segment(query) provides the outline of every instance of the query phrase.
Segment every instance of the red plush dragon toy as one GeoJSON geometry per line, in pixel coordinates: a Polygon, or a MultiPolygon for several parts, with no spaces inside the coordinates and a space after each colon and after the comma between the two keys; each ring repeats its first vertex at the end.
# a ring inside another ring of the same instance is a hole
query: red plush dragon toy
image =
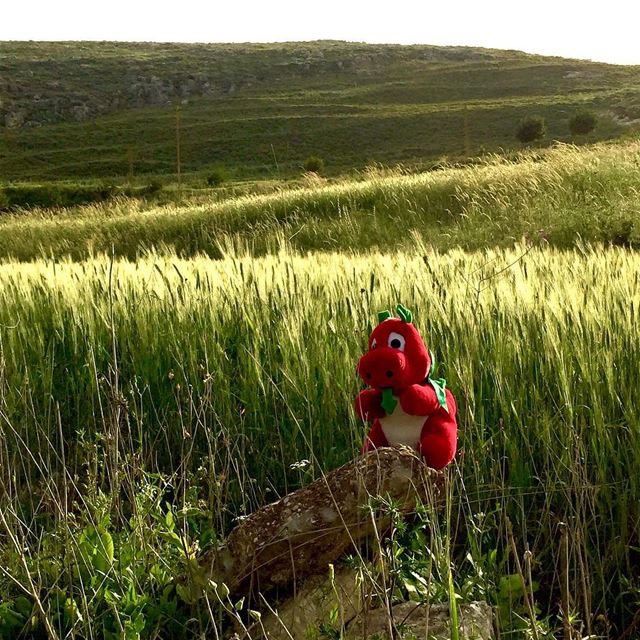
{"type": "Polygon", "coordinates": [[[362,420],[373,423],[363,446],[363,453],[379,447],[403,444],[413,447],[421,454],[427,465],[435,469],[441,469],[451,462],[456,452],[457,438],[456,405],[453,395],[445,386],[445,380],[432,378],[435,367],[434,360],[412,322],[412,313],[401,305],[397,305],[396,310],[400,318],[394,318],[388,310],[378,314],[379,323],[369,337],[369,350],[360,358],[357,369],[358,374],[369,387],[358,394],[355,404],[356,413],[362,420]]]}

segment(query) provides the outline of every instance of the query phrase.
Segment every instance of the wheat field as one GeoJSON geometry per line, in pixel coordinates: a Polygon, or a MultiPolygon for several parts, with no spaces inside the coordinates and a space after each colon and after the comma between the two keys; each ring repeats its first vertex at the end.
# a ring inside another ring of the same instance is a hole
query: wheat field
{"type": "MultiPolygon", "coordinates": [[[[566,523],[573,614],[586,630],[600,621],[622,629],[640,604],[635,574],[639,514],[640,406],[638,399],[640,257],[629,249],[586,246],[566,251],[520,244],[508,249],[437,252],[415,238],[412,251],[302,254],[289,247],[259,258],[229,250],[221,260],[152,252],[135,262],[100,256],[81,262],[40,260],[28,263],[6,261],[0,265],[0,456],[5,528],[28,542],[29,562],[39,562],[47,532],[63,530],[75,542],[99,511],[116,540],[133,524],[113,518],[149,478],[160,478],[199,509],[197,525],[182,516],[183,531],[202,546],[225,533],[234,519],[356,456],[366,428],[355,420],[350,406],[359,388],[355,366],[378,310],[405,303],[434,352],[459,403],[460,453],[449,474],[452,481],[453,549],[461,593],[482,593],[499,605],[505,577],[514,573],[504,529],[508,517],[520,548],[531,550],[540,628],[553,631],[558,599],[559,526],[566,523]],[[67,497],[65,477],[82,497],[67,497]],[[79,513],[70,507],[74,499],[85,506],[79,513]]],[[[62,585],[86,620],[100,610],[100,598],[85,600],[71,564],[37,574],[45,612],[56,610],[50,595],[62,585]]],[[[16,550],[5,533],[0,542],[7,569],[0,580],[4,603],[20,584],[32,591],[16,550]]],[[[50,613],[64,631],[74,622],[50,613]]],[[[138,575],[135,582],[144,593],[144,579],[138,575]]]]}

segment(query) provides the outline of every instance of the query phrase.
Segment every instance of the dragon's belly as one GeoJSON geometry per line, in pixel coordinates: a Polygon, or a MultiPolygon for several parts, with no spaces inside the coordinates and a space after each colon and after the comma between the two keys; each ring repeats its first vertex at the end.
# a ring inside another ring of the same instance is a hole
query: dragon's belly
{"type": "Polygon", "coordinates": [[[380,424],[389,445],[403,444],[414,448],[418,447],[423,426],[426,420],[426,416],[413,416],[405,413],[399,402],[397,406],[392,414],[379,419],[380,424]]]}

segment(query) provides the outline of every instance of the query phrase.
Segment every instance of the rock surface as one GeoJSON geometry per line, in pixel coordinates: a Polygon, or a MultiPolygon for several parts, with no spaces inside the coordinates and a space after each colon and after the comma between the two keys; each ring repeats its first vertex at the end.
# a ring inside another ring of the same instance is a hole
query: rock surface
{"type": "MultiPolygon", "coordinates": [[[[236,640],[271,640],[312,639],[321,637],[320,625],[327,624],[346,640],[390,640],[392,627],[395,640],[406,638],[427,638],[431,640],[449,640],[451,636],[451,618],[448,604],[429,605],[412,602],[401,603],[392,607],[391,624],[390,617],[385,608],[366,609],[366,585],[362,585],[357,571],[343,567],[337,569],[333,579],[323,576],[315,576],[307,580],[298,594],[278,606],[276,610],[264,616],[244,634],[235,636],[236,640]]],[[[458,627],[460,640],[490,640],[494,639],[493,614],[492,607],[483,601],[458,605],[458,627]]]]}
{"type": "Polygon", "coordinates": [[[201,565],[210,568],[210,578],[218,583],[225,582],[232,594],[265,593],[277,586],[296,585],[307,575],[326,574],[328,565],[344,554],[358,549],[365,539],[373,534],[379,535],[389,523],[382,518],[375,518],[367,507],[372,496],[389,496],[403,513],[411,512],[419,498],[423,501],[437,502],[444,476],[428,468],[410,448],[400,447],[378,449],[330,473],[308,486],[254,512],[232,531],[224,546],[202,558],[201,565]]]}
{"type": "Polygon", "coordinates": [[[396,65],[496,59],[496,55],[488,50],[469,47],[439,47],[424,45],[409,47],[326,41],[322,42],[283,43],[278,45],[242,44],[121,43],[111,42],[0,42],[0,128],[19,129],[59,122],[89,120],[118,110],[180,103],[184,100],[224,97],[244,88],[257,87],[271,91],[274,85],[314,77],[320,81],[331,74],[345,75],[350,81],[380,73],[380,68],[395,69],[396,65]]]}
{"type": "MultiPolygon", "coordinates": [[[[406,602],[393,606],[392,617],[395,628],[396,638],[423,638],[431,640],[449,640],[451,636],[451,622],[448,604],[422,605],[410,602],[406,602]]],[[[458,605],[459,640],[490,640],[494,637],[493,622],[493,612],[491,606],[483,601],[458,605]]],[[[375,609],[364,613],[348,625],[345,640],[390,640],[391,637],[388,612],[383,609],[375,609]]]]}
{"type": "Polygon", "coordinates": [[[345,567],[337,567],[332,580],[327,575],[310,577],[295,596],[278,606],[276,611],[263,616],[260,622],[251,627],[248,633],[239,637],[243,640],[271,640],[307,638],[317,637],[319,626],[329,621],[333,611],[337,614],[336,626],[343,628],[363,610],[362,586],[359,580],[359,572],[345,567]]]}

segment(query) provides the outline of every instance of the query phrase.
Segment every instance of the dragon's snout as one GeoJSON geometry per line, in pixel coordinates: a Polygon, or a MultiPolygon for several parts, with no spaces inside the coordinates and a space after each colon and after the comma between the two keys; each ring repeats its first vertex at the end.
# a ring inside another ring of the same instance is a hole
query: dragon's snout
{"type": "Polygon", "coordinates": [[[366,353],[361,358],[358,365],[358,373],[365,383],[371,387],[380,389],[388,387],[399,387],[404,385],[404,374],[407,368],[405,355],[397,350],[388,348],[380,348],[366,353]]]}

